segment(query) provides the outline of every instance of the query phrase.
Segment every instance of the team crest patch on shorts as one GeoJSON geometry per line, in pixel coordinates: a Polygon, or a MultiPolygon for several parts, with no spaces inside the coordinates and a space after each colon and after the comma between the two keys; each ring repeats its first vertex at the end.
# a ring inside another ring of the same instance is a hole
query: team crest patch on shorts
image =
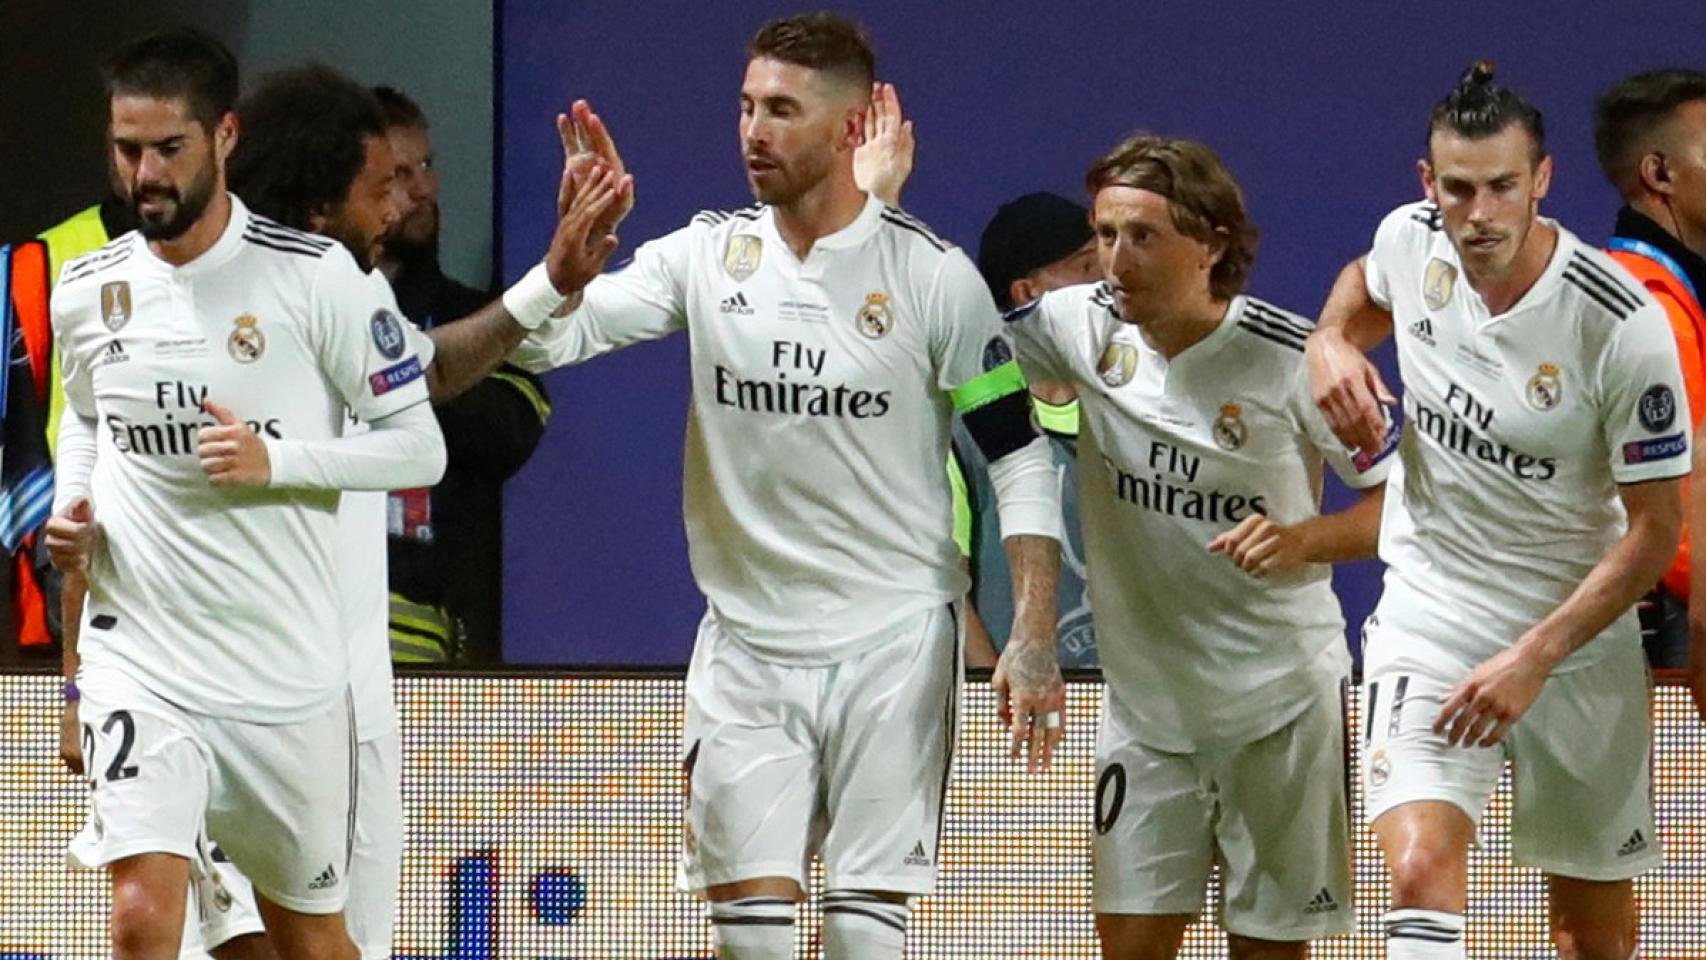
{"type": "Polygon", "coordinates": [[[1379,790],[1389,781],[1392,772],[1390,759],[1384,749],[1376,749],[1370,757],[1368,772],[1368,785],[1371,792],[1379,790]]]}
{"type": "Polygon", "coordinates": [[[867,295],[865,305],[861,307],[856,316],[856,325],[860,333],[868,339],[879,339],[886,335],[892,328],[894,322],[888,305],[889,295],[881,292],[874,292],[867,295]]]}
{"type": "Polygon", "coordinates": [[[264,333],[260,330],[258,318],[251,314],[244,314],[234,319],[235,328],[228,338],[227,345],[229,354],[238,363],[246,364],[254,362],[262,356],[266,348],[266,339],[264,333]]]}
{"type": "Polygon", "coordinates": [[[1537,374],[1527,382],[1527,398],[1531,406],[1538,411],[1545,412],[1554,409],[1561,403],[1562,397],[1561,373],[1557,366],[1548,362],[1544,362],[1539,365],[1537,374]]]}

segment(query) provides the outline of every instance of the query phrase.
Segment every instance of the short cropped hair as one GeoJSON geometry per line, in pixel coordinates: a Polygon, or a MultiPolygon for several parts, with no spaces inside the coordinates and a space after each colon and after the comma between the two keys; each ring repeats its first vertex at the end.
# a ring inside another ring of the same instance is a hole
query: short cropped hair
{"type": "Polygon", "coordinates": [[[1654,141],[1678,108],[1687,103],[1706,99],[1706,73],[1691,69],[1673,68],[1640,73],[1621,81],[1597,99],[1594,117],[1594,138],[1597,158],[1603,171],[1614,187],[1627,199],[1640,194],[1640,160],[1654,148],[1654,141]]]}
{"type": "Polygon", "coordinates": [[[1243,291],[1252,266],[1259,237],[1258,230],[1250,218],[1239,185],[1216,153],[1208,145],[1190,139],[1163,137],[1141,132],[1131,135],[1091,165],[1085,177],[1086,187],[1092,197],[1106,187],[1123,186],[1150,191],[1167,198],[1173,224],[1180,232],[1223,252],[1210,274],[1211,291],[1217,299],[1229,299],[1243,291]]]}
{"type": "Polygon", "coordinates": [[[386,129],[400,127],[424,131],[429,130],[429,124],[423,111],[414,100],[399,90],[390,86],[381,85],[370,88],[382,111],[386,129]]]}
{"type": "Polygon", "coordinates": [[[229,186],[253,211],[296,229],[309,230],[311,216],[331,212],[347,199],[351,185],[366,163],[366,138],[385,136],[386,126],[377,99],[365,88],[324,65],[308,65],[267,74],[241,102],[238,111],[242,135],[226,166],[229,186]]]}
{"type": "Polygon", "coordinates": [[[205,33],[191,28],[178,28],[151,34],[125,44],[109,61],[105,72],[108,98],[123,95],[186,100],[193,117],[208,131],[236,107],[240,89],[240,75],[236,59],[226,47],[205,33]]]}
{"type": "Polygon", "coordinates": [[[775,19],[765,23],[748,43],[746,49],[749,60],[769,59],[802,66],[824,73],[864,91],[869,91],[875,77],[875,54],[868,32],[857,22],[843,15],[827,10],[775,19]]]}
{"type": "Polygon", "coordinates": [[[1455,88],[1432,109],[1427,133],[1430,141],[1435,131],[1448,130],[1468,139],[1477,140],[1495,136],[1513,124],[1521,125],[1531,139],[1531,162],[1537,163],[1546,155],[1544,122],[1542,112],[1519,94],[1494,83],[1494,64],[1484,59],[1475,63],[1461,76],[1455,88]]]}

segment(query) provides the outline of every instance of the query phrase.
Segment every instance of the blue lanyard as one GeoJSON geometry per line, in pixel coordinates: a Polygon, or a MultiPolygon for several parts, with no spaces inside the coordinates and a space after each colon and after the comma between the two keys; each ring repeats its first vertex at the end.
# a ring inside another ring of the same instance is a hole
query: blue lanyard
{"type": "Polygon", "coordinates": [[[1612,237],[1608,244],[1610,249],[1639,255],[1654,261],[1671,273],[1689,292],[1698,305],[1700,300],[1694,284],[1679,263],[1672,257],[1656,247],[1644,241],[1622,237],[1612,237]]]}

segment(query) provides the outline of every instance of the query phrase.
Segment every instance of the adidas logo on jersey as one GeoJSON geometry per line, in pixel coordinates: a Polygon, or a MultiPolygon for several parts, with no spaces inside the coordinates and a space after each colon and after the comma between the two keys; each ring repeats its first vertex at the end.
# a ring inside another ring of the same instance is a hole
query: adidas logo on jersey
{"type": "Polygon", "coordinates": [[[99,364],[103,366],[127,362],[131,359],[119,339],[113,339],[103,352],[99,364]]]}
{"type": "Polygon", "coordinates": [[[922,842],[918,841],[911,853],[905,858],[904,863],[909,866],[928,866],[932,865],[932,860],[922,842]]]}
{"type": "Polygon", "coordinates": [[[329,864],[323,872],[307,886],[312,890],[325,890],[336,886],[340,882],[333,866],[329,864]]]}
{"type": "Polygon", "coordinates": [[[749,304],[743,293],[737,292],[736,294],[721,301],[720,312],[725,315],[730,314],[745,316],[753,315],[755,311],[749,304]]]}
{"type": "Polygon", "coordinates": [[[1339,906],[1327,888],[1323,887],[1309,902],[1303,911],[1307,915],[1317,915],[1339,911],[1339,906]]]}
{"type": "Polygon", "coordinates": [[[1436,344],[1433,334],[1433,326],[1430,318],[1424,317],[1409,327],[1409,333],[1428,346],[1435,346],[1436,344]]]}
{"type": "Polygon", "coordinates": [[[1619,849],[1617,853],[1618,857],[1626,857],[1646,850],[1649,845],[1647,840],[1641,830],[1636,829],[1619,849]]]}

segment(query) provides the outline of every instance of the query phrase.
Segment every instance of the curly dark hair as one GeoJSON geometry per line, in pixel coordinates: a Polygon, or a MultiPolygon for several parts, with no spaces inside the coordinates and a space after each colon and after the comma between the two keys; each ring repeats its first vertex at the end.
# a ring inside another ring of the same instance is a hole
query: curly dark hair
{"type": "Polygon", "coordinates": [[[1229,299],[1243,291],[1254,262],[1259,233],[1249,214],[1239,185],[1216,153],[1203,142],[1139,132],[1130,136],[1093,163],[1086,174],[1086,187],[1092,197],[1109,186],[1124,186],[1149,191],[1167,198],[1174,227],[1181,233],[1220,251],[1222,256],[1210,271],[1210,288],[1216,299],[1229,299]]]}
{"type": "Polygon", "coordinates": [[[311,230],[310,217],[329,214],[347,199],[352,184],[366,162],[366,138],[385,136],[386,127],[379,103],[370,91],[327,66],[310,65],[267,74],[238,104],[240,139],[227,164],[228,185],[253,211],[296,229],[311,230]]]}
{"type": "Polygon", "coordinates": [[[108,62],[105,73],[107,96],[134,95],[163,99],[184,99],[199,124],[208,131],[235,108],[240,88],[240,74],[236,59],[225,46],[203,32],[190,28],[179,28],[155,33],[127,43],[108,62]]]}
{"type": "Polygon", "coordinates": [[[820,11],[776,19],[765,23],[748,43],[746,49],[749,60],[770,59],[806,67],[853,85],[860,90],[869,91],[875,76],[875,55],[868,32],[857,22],[843,15],[829,11],[820,11]]]}
{"type": "Polygon", "coordinates": [[[1494,83],[1494,63],[1482,59],[1462,74],[1456,87],[1432,109],[1428,130],[1431,156],[1431,138],[1439,130],[1448,130],[1470,140],[1478,140],[1497,135],[1513,124],[1520,125],[1530,136],[1532,162],[1537,163],[1546,155],[1544,121],[1541,111],[1519,94],[1494,83]]]}

